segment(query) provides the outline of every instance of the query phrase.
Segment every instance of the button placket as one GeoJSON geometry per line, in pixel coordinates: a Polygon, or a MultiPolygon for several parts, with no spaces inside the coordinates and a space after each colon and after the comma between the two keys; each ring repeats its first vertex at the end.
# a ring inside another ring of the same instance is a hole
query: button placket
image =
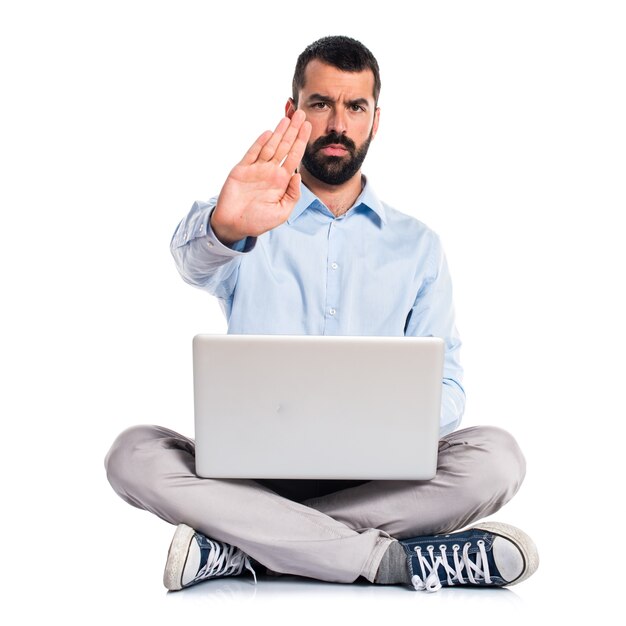
{"type": "Polygon", "coordinates": [[[325,334],[330,335],[335,335],[339,334],[340,326],[339,313],[340,291],[340,284],[341,282],[339,272],[340,266],[338,262],[337,237],[341,235],[335,218],[330,223],[328,234],[327,263],[326,268],[326,283],[327,287],[326,296],[325,321],[325,334]]]}

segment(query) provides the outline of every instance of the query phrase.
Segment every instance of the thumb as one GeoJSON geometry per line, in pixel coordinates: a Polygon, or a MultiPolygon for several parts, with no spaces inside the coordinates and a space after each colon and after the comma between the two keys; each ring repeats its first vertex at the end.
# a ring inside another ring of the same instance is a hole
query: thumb
{"type": "Polygon", "coordinates": [[[300,190],[301,176],[299,173],[295,173],[291,178],[288,186],[285,192],[283,200],[286,200],[288,204],[295,204],[298,200],[300,196],[300,190]]]}

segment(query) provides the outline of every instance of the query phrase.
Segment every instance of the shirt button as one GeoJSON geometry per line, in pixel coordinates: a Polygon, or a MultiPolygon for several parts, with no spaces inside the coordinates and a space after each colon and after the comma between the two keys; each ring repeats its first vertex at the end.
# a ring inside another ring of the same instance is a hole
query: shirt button
{"type": "Polygon", "coordinates": [[[335,315],[336,311],[336,309],[335,308],[331,308],[329,311],[330,315],[333,316],[335,315]]]}
{"type": "Polygon", "coordinates": [[[332,268],[332,269],[336,270],[338,268],[338,264],[335,262],[333,262],[331,266],[332,268]]]}
{"type": "Polygon", "coordinates": [[[213,247],[214,245],[214,243],[210,240],[208,240],[207,243],[209,247],[213,247]]]}

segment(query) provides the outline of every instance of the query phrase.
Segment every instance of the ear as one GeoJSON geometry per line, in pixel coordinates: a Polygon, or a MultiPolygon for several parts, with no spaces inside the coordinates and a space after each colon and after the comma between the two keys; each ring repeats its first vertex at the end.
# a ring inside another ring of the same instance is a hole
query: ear
{"type": "Polygon", "coordinates": [[[285,116],[291,119],[296,110],[296,107],[292,97],[290,97],[286,103],[285,108],[285,116]]]}
{"type": "Polygon", "coordinates": [[[380,111],[380,107],[376,107],[372,128],[372,139],[374,138],[377,133],[379,124],[380,111]]]}

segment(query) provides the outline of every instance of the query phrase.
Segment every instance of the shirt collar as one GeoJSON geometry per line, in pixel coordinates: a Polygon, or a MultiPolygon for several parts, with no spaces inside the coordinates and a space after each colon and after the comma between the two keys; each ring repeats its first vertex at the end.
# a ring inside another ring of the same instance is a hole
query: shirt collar
{"type": "MultiPolygon", "coordinates": [[[[374,212],[380,219],[383,224],[386,224],[386,214],[384,206],[380,200],[366,177],[362,175],[365,184],[362,189],[361,193],[357,198],[352,208],[358,207],[361,205],[374,212]]],[[[301,195],[287,221],[291,225],[304,211],[316,203],[322,203],[316,195],[307,187],[301,182],[300,189],[301,195]]]]}

